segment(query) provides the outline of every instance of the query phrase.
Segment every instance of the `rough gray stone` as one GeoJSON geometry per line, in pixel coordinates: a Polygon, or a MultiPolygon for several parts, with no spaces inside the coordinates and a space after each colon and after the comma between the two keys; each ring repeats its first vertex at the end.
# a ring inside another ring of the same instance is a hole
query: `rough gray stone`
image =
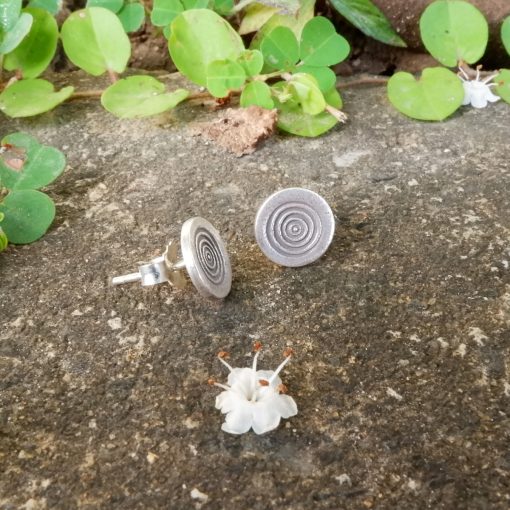
{"type": "Polygon", "coordinates": [[[47,190],[58,205],[56,222],[43,240],[25,247],[12,247],[0,256],[1,299],[0,304],[0,509],[192,508],[229,509],[364,509],[507,509],[510,503],[510,268],[510,233],[508,145],[509,106],[497,103],[482,111],[465,108],[445,123],[423,123],[407,119],[391,108],[381,87],[344,92],[349,123],[318,139],[307,140],[286,136],[276,136],[255,153],[240,159],[188,133],[188,120],[202,120],[203,107],[180,106],[174,113],[155,120],[117,121],[93,102],[70,103],[34,120],[2,120],[2,134],[22,129],[65,151],[69,165],[63,177],[47,190]],[[206,300],[191,288],[176,292],[170,287],[108,286],[109,279],[158,254],[170,237],[177,237],[183,220],[198,214],[212,222],[228,241],[234,272],[233,293],[222,303],[206,300]],[[223,381],[227,375],[215,356],[220,349],[229,350],[234,366],[246,366],[254,339],[264,343],[261,366],[274,369],[288,345],[297,353],[282,377],[299,406],[299,414],[265,436],[230,436],[220,431],[222,416],[213,408],[217,389],[207,386],[209,376],[223,381]],[[298,269],[276,267],[263,257],[254,240],[253,223],[258,204],[273,191],[290,186],[306,186],[327,198],[338,219],[336,236],[327,254],[315,264],[298,269]]]}

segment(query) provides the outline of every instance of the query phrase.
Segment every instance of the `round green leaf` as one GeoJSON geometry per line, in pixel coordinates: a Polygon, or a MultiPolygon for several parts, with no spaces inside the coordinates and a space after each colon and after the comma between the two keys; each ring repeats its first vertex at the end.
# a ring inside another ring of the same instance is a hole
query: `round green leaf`
{"type": "Polygon", "coordinates": [[[292,30],[287,27],[280,26],[268,33],[263,39],[260,45],[260,49],[264,57],[264,62],[268,69],[283,70],[288,70],[299,60],[299,51],[298,42],[292,30]]]}
{"type": "Polygon", "coordinates": [[[31,15],[27,13],[22,13],[13,27],[8,31],[0,44],[0,54],[7,54],[14,50],[22,41],[29,32],[32,25],[33,19],[31,15]]]}
{"type": "Polygon", "coordinates": [[[247,76],[250,77],[257,75],[261,72],[263,66],[264,60],[261,52],[257,50],[244,50],[238,58],[237,61],[243,68],[247,76]]]}
{"type": "Polygon", "coordinates": [[[210,1],[208,0],[182,0],[182,3],[185,10],[196,9],[202,9],[209,8],[210,1]]]}
{"type": "Polygon", "coordinates": [[[38,239],[45,234],[52,222],[55,216],[55,206],[52,200],[45,194],[35,190],[21,190],[17,191],[12,191],[0,204],[0,211],[4,213],[5,217],[2,223],[2,227],[10,242],[16,244],[23,244],[30,243],[38,239]]]}
{"type": "Polygon", "coordinates": [[[0,252],[4,251],[7,248],[8,244],[8,239],[2,228],[0,226],[0,252]]]}
{"type": "Polygon", "coordinates": [[[166,92],[165,85],[156,79],[150,76],[132,76],[118,81],[106,89],[101,97],[101,101],[105,109],[117,116],[121,118],[135,118],[144,117],[159,114],[174,107],[188,96],[189,92],[183,89],[179,89],[171,93],[166,92]]]}
{"type": "Polygon", "coordinates": [[[444,119],[456,111],[462,103],[464,96],[464,89],[461,81],[453,72],[441,67],[428,68],[423,71],[420,79],[416,80],[414,76],[405,72],[399,72],[392,76],[388,83],[388,96],[390,101],[396,109],[408,116],[420,120],[440,121],[444,119]]]}
{"type": "Polygon", "coordinates": [[[301,65],[296,68],[297,71],[304,73],[310,74],[316,79],[320,89],[323,93],[328,91],[335,87],[336,83],[336,76],[334,72],[328,67],[314,67],[306,65],[301,65]]]}
{"type": "Polygon", "coordinates": [[[495,91],[505,102],[510,103],[510,69],[502,69],[498,75],[493,81],[498,85],[495,87],[495,91]]]}
{"type": "Polygon", "coordinates": [[[47,81],[40,79],[28,79],[15,82],[3,91],[0,95],[0,111],[11,117],[27,117],[37,115],[43,113],[52,109],[72,95],[74,91],[74,87],[70,86],[62,88],[59,92],[55,92],[53,84],[47,81]]]}
{"type": "Polygon", "coordinates": [[[330,2],[337,11],[366,35],[387,44],[401,47],[405,47],[406,45],[393,28],[388,20],[376,5],[370,0],[330,0],[330,2]]]}
{"type": "Polygon", "coordinates": [[[154,0],[153,5],[153,9],[151,13],[151,23],[156,26],[168,26],[179,13],[183,12],[184,8],[180,0],[154,0]]]}
{"type": "Polygon", "coordinates": [[[173,62],[182,74],[195,83],[203,86],[207,86],[207,68],[210,63],[216,60],[231,60],[235,61],[244,49],[243,43],[240,37],[230,24],[213,11],[206,9],[197,9],[183,12],[174,19],[171,25],[171,35],[169,39],[169,49],[173,62]]]}
{"type": "Polygon", "coordinates": [[[117,14],[126,32],[134,32],[140,29],[144,21],[145,17],[145,10],[143,6],[139,3],[129,3],[124,6],[117,14]]]}
{"type": "Polygon", "coordinates": [[[256,32],[280,9],[256,2],[248,5],[244,10],[244,14],[240,25],[238,31],[242,36],[250,33],[256,32]]]}
{"type": "Polygon", "coordinates": [[[231,90],[239,89],[245,82],[246,78],[246,74],[242,66],[236,62],[229,60],[217,60],[210,63],[207,68],[207,90],[215,97],[221,98],[227,96],[231,90]]]}
{"type": "Polygon", "coordinates": [[[509,53],[510,55],[510,17],[507,17],[504,21],[501,28],[501,36],[503,44],[508,54],[509,53]]]}
{"type": "Polygon", "coordinates": [[[33,16],[33,23],[30,32],[16,49],[5,57],[4,66],[7,70],[11,70],[19,69],[25,78],[34,78],[43,72],[49,65],[55,54],[59,35],[57,23],[52,15],[48,12],[44,10],[36,8],[28,8],[24,11],[33,16]]]}
{"type": "MultiPolygon", "coordinates": [[[[293,134],[306,137],[316,137],[326,132],[336,125],[338,121],[334,116],[325,111],[316,115],[305,114],[295,97],[291,97],[282,103],[276,97],[275,104],[278,109],[278,127],[284,131],[293,134]]],[[[342,107],[342,100],[337,90],[334,88],[324,95],[326,103],[338,109],[342,107]]],[[[282,91],[288,86],[286,82],[279,82],[273,86],[277,93],[282,91]]]]}
{"type": "Polygon", "coordinates": [[[483,56],[488,40],[488,25],[482,13],[475,7],[467,2],[460,0],[439,0],[427,6],[420,19],[420,30],[423,43],[432,56],[442,64],[449,67],[456,67],[461,60],[471,64],[477,61],[483,56]]]}
{"type": "Polygon", "coordinates": [[[232,0],[214,0],[213,3],[213,9],[219,14],[223,16],[227,16],[228,15],[232,12],[234,5],[234,1],[232,0]]]}
{"type": "Polygon", "coordinates": [[[59,12],[62,7],[63,0],[30,0],[28,7],[40,8],[45,10],[51,14],[55,15],[59,12]]]}
{"type": "Polygon", "coordinates": [[[274,102],[271,96],[271,89],[265,82],[257,81],[252,81],[246,85],[242,92],[240,99],[240,107],[247,107],[253,105],[259,106],[266,109],[274,109],[274,102]]]}
{"type": "Polygon", "coordinates": [[[100,7],[105,8],[115,13],[117,13],[122,7],[124,3],[124,0],[87,0],[86,7],[100,7]]]}
{"type": "Polygon", "coordinates": [[[78,67],[95,76],[99,76],[108,70],[121,73],[125,70],[131,51],[130,42],[118,17],[108,9],[97,7],[93,7],[73,12],[63,24],[61,33],[64,49],[70,60],[78,67]]]}
{"type": "Polygon", "coordinates": [[[325,99],[319,87],[317,82],[313,76],[304,73],[300,73],[292,76],[291,80],[288,82],[295,99],[301,106],[303,112],[312,115],[316,115],[324,111],[326,104],[325,99]]]}
{"type": "Polygon", "coordinates": [[[36,139],[24,133],[15,133],[9,135],[2,140],[2,145],[9,144],[18,149],[22,149],[24,154],[24,163],[21,170],[14,170],[7,165],[0,158],[0,181],[6,188],[14,190],[27,189],[37,189],[47,185],[57,178],[64,171],[66,164],[66,159],[62,152],[53,147],[43,145],[38,143],[36,139]]]}
{"type": "Polygon", "coordinates": [[[333,25],[328,19],[318,16],[308,21],[304,27],[301,35],[300,52],[300,57],[304,64],[312,66],[329,66],[334,65],[344,60],[348,56],[350,49],[349,43],[341,35],[337,34],[333,25]]]}
{"type": "Polygon", "coordinates": [[[0,0],[0,30],[6,32],[10,31],[14,26],[18,20],[20,16],[20,12],[22,7],[22,0],[0,0]]]}

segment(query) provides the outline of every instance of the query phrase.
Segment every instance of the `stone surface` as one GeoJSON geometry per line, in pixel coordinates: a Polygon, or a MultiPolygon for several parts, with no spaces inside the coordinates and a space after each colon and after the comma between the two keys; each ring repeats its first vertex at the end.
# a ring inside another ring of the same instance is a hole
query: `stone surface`
{"type": "Polygon", "coordinates": [[[47,190],[58,206],[56,222],[43,240],[28,246],[11,248],[0,256],[1,299],[0,304],[0,509],[195,508],[220,509],[365,509],[508,509],[510,502],[510,237],[508,143],[509,107],[501,102],[481,111],[466,108],[444,123],[424,123],[408,120],[390,107],[381,87],[344,92],[349,124],[313,141],[280,135],[268,141],[260,151],[240,159],[190,134],[188,121],[202,119],[203,107],[179,106],[172,115],[146,120],[121,122],[92,102],[74,102],[33,120],[2,120],[2,134],[22,129],[65,151],[69,165],[64,175],[47,190]],[[228,241],[234,272],[233,293],[223,302],[207,301],[191,288],[174,292],[171,287],[109,286],[109,279],[158,254],[170,237],[177,237],[183,220],[198,214],[212,222],[228,241]],[[224,382],[227,374],[215,356],[221,348],[230,352],[233,366],[249,365],[254,340],[264,342],[261,368],[273,368],[281,361],[284,348],[291,345],[296,354],[282,377],[299,406],[299,414],[265,436],[230,436],[220,431],[222,417],[213,405],[218,389],[207,385],[209,376],[224,382]],[[253,223],[258,205],[272,192],[290,186],[305,186],[325,196],[337,216],[337,232],[330,249],[318,263],[298,269],[276,267],[263,257],[254,240],[253,223]]]}

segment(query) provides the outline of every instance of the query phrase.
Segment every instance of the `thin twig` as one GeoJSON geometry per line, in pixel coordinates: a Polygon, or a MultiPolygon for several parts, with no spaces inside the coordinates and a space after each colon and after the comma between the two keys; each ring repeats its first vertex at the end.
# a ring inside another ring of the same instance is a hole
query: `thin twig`
{"type": "Polygon", "coordinates": [[[341,89],[353,88],[361,86],[378,85],[386,85],[389,79],[380,77],[382,78],[362,78],[357,80],[337,82],[336,88],[341,89]]]}
{"type": "Polygon", "coordinates": [[[87,91],[76,92],[71,95],[68,99],[68,101],[84,99],[101,97],[104,91],[102,90],[85,90],[87,91]]]}
{"type": "MultiPolygon", "coordinates": [[[[337,83],[337,89],[344,89],[362,86],[381,85],[387,84],[388,78],[363,78],[361,79],[337,83]]],[[[105,90],[86,90],[76,92],[69,97],[67,101],[80,100],[94,98],[100,98],[105,90]]],[[[190,94],[184,101],[210,100],[212,101],[216,99],[205,91],[203,92],[198,92],[190,94]]],[[[235,96],[240,95],[240,91],[232,91],[230,95],[235,96]]],[[[289,78],[290,76],[285,76],[285,78],[289,78]]]]}

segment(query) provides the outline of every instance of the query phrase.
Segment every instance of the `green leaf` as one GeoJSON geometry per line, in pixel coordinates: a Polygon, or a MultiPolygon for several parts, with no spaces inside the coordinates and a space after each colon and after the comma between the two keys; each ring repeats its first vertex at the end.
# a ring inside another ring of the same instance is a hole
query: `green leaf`
{"type": "Polygon", "coordinates": [[[0,0],[0,31],[8,32],[14,27],[20,16],[22,5],[22,0],[0,0]]]}
{"type": "Polygon", "coordinates": [[[366,35],[386,44],[405,48],[406,44],[394,30],[389,21],[376,5],[370,0],[330,0],[330,2],[337,11],[356,27],[366,35]]]}
{"type": "Polygon", "coordinates": [[[292,30],[286,27],[277,27],[264,37],[260,45],[260,49],[264,57],[264,62],[269,69],[280,70],[288,70],[299,60],[299,51],[298,42],[292,30]]]}
{"type": "Polygon", "coordinates": [[[502,24],[501,29],[501,36],[503,44],[508,54],[510,54],[510,16],[506,18],[502,24]]]}
{"type": "Polygon", "coordinates": [[[2,228],[0,226],[0,252],[4,251],[7,248],[8,244],[8,239],[2,228]]]}
{"type": "Polygon", "coordinates": [[[203,9],[185,11],[175,18],[171,25],[171,35],[169,39],[169,49],[171,57],[178,70],[193,82],[203,86],[207,86],[207,68],[210,63],[216,60],[231,60],[235,61],[244,50],[244,46],[242,40],[229,23],[212,10],[203,9]]]}
{"type": "Polygon", "coordinates": [[[388,96],[390,101],[396,109],[408,116],[420,120],[438,121],[444,119],[456,111],[462,103],[464,96],[464,89],[461,81],[453,72],[441,67],[423,69],[421,78],[417,81],[411,73],[399,72],[392,76],[388,83],[388,96]]]}
{"type": "Polygon", "coordinates": [[[208,8],[209,6],[210,1],[208,0],[182,0],[183,6],[185,10],[195,9],[199,9],[208,8]]]}
{"type": "Polygon", "coordinates": [[[166,26],[170,24],[180,13],[184,11],[184,8],[180,0],[154,0],[153,5],[153,9],[151,13],[151,23],[156,26],[166,26]]]}
{"type": "Polygon", "coordinates": [[[121,73],[125,70],[130,56],[131,50],[130,42],[118,17],[109,10],[98,7],[93,7],[73,12],[65,21],[61,30],[61,35],[65,52],[71,61],[77,66],[94,76],[99,76],[108,70],[121,73]]]}
{"type": "Polygon", "coordinates": [[[0,159],[0,180],[5,187],[12,190],[29,189],[37,189],[47,185],[53,181],[64,171],[66,164],[66,160],[64,154],[56,148],[39,144],[37,140],[29,135],[24,133],[15,133],[9,135],[2,140],[2,145],[8,144],[12,145],[17,149],[22,149],[25,157],[23,166],[21,170],[13,170],[0,159]]]}
{"type": "Polygon", "coordinates": [[[274,101],[272,100],[270,87],[264,82],[258,81],[252,81],[246,85],[242,92],[240,99],[240,107],[247,107],[253,105],[259,106],[266,109],[274,109],[274,101]]]}
{"type": "Polygon", "coordinates": [[[291,29],[298,40],[300,38],[303,27],[314,16],[315,0],[300,0],[300,7],[296,16],[279,14],[274,14],[260,29],[250,43],[250,49],[260,49],[261,42],[265,37],[268,34],[277,27],[286,27],[291,29]]]}
{"type": "MultiPolygon", "coordinates": [[[[290,97],[285,102],[281,102],[276,98],[275,103],[279,111],[278,116],[278,127],[284,131],[293,134],[306,137],[316,137],[326,132],[336,125],[338,121],[334,116],[325,111],[316,115],[311,115],[304,113],[299,103],[294,97],[290,97]]],[[[338,109],[342,107],[342,100],[336,88],[334,88],[324,95],[326,103],[338,109]]],[[[272,87],[277,93],[282,92],[288,86],[286,82],[279,82],[272,87]]]]}
{"type": "Polygon", "coordinates": [[[510,69],[502,69],[498,75],[493,81],[498,85],[495,87],[495,91],[505,102],[510,103],[510,69]]]}
{"type": "Polygon", "coordinates": [[[232,11],[234,6],[234,1],[232,0],[213,0],[213,9],[219,14],[223,16],[229,15],[232,11]]]}
{"type": "Polygon", "coordinates": [[[8,32],[6,34],[4,38],[0,44],[0,54],[5,54],[9,53],[15,49],[22,41],[29,32],[32,25],[33,19],[31,15],[27,13],[22,13],[15,24],[13,28],[8,32]]]}
{"type": "Polygon", "coordinates": [[[304,64],[317,67],[324,66],[332,66],[346,59],[350,51],[349,43],[341,35],[337,34],[333,25],[328,19],[319,16],[310,20],[304,27],[301,35],[300,52],[300,58],[304,64]]]}
{"type": "Polygon", "coordinates": [[[243,68],[247,76],[250,77],[258,75],[261,71],[263,66],[264,60],[261,52],[257,50],[244,50],[240,55],[237,60],[237,61],[243,68]]]}
{"type": "Polygon", "coordinates": [[[39,191],[33,190],[19,190],[10,192],[0,205],[0,212],[4,213],[5,217],[2,223],[2,227],[11,243],[18,244],[25,244],[30,243],[38,239],[45,234],[52,222],[55,216],[55,206],[52,200],[45,194],[39,191]]]}
{"type": "Polygon", "coordinates": [[[296,71],[309,74],[313,76],[317,80],[320,90],[324,93],[332,89],[336,84],[336,76],[334,72],[328,67],[314,67],[306,65],[301,65],[296,67],[296,71]]]}
{"type": "Polygon", "coordinates": [[[55,54],[59,35],[57,23],[52,15],[45,10],[36,8],[27,8],[26,10],[33,18],[33,23],[30,32],[23,40],[19,46],[5,57],[4,64],[5,69],[10,71],[20,69],[24,78],[32,78],[36,77],[44,71],[49,65],[55,54]]]}
{"type": "Polygon", "coordinates": [[[456,67],[461,60],[471,64],[477,61],[483,56],[488,40],[488,25],[482,13],[474,6],[464,1],[458,0],[439,0],[427,6],[420,19],[420,30],[423,43],[432,56],[442,64],[449,67],[456,67]]]}
{"type": "Polygon", "coordinates": [[[49,12],[50,14],[55,15],[59,12],[62,7],[62,0],[30,0],[28,7],[38,8],[43,9],[49,12]]]}
{"type": "Polygon", "coordinates": [[[55,92],[53,84],[47,81],[40,79],[27,79],[15,82],[4,90],[0,95],[0,111],[11,117],[26,117],[40,114],[52,109],[59,104],[66,100],[74,91],[74,87],[71,86],[62,88],[59,92],[55,92]]]}
{"type": "Polygon", "coordinates": [[[236,62],[224,59],[226,60],[217,60],[210,63],[207,68],[207,80],[206,85],[209,92],[215,97],[221,98],[227,96],[231,90],[239,89],[245,82],[246,78],[246,74],[242,66],[236,62]]]}
{"type": "Polygon", "coordinates": [[[130,3],[125,5],[117,14],[126,32],[134,32],[140,29],[144,21],[145,17],[145,9],[140,3],[136,2],[137,3],[130,3]]]}
{"type": "Polygon", "coordinates": [[[317,82],[313,76],[303,73],[299,73],[293,75],[289,81],[288,81],[290,89],[293,93],[295,99],[301,106],[303,112],[312,115],[316,115],[324,111],[326,104],[325,99],[319,87],[317,82]]]}
{"type": "Polygon", "coordinates": [[[274,14],[278,12],[278,8],[271,7],[258,3],[252,3],[245,9],[245,13],[240,25],[238,32],[243,35],[258,31],[274,14]]]}
{"type": "Polygon", "coordinates": [[[123,6],[125,0],[87,0],[86,6],[87,8],[92,7],[101,7],[109,10],[113,12],[113,13],[117,13],[123,6]]]}
{"type": "Polygon", "coordinates": [[[101,101],[105,109],[120,118],[136,118],[149,116],[159,114],[168,110],[174,107],[188,96],[188,91],[180,89],[170,93],[166,91],[165,85],[156,79],[150,76],[132,76],[118,81],[106,89],[102,95],[101,101]]]}

